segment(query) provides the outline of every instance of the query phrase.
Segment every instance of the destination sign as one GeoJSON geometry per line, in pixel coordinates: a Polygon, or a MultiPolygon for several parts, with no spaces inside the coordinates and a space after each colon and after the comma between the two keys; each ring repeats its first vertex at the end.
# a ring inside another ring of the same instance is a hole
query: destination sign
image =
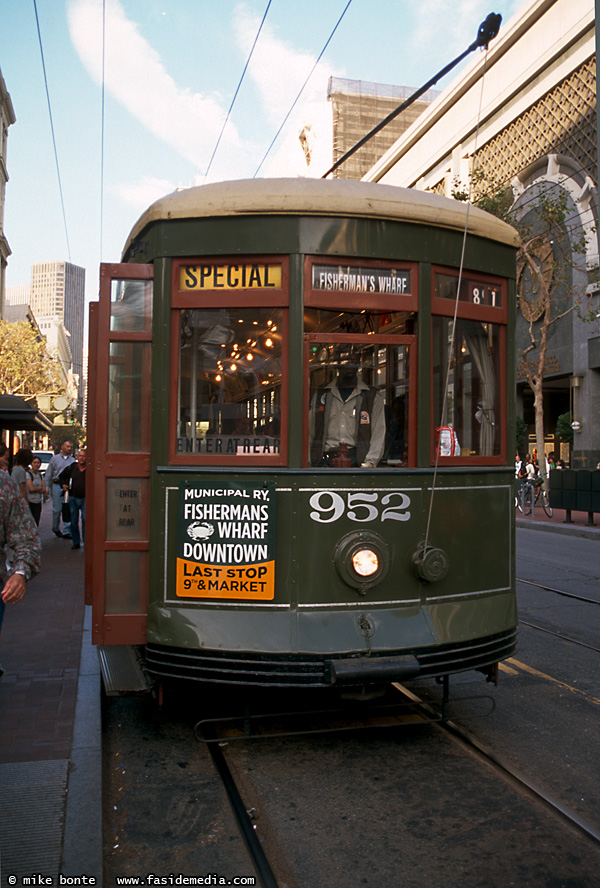
{"type": "Polygon", "coordinates": [[[312,265],[312,289],[324,291],[340,291],[362,293],[403,294],[408,295],[411,291],[410,269],[380,268],[349,266],[312,265]]]}
{"type": "Polygon", "coordinates": [[[205,264],[182,266],[180,270],[180,290],[187,291],[206,291],[218,289],[231,290],[282,289],[282,264],[209,263],[205,264]]]}
{"type": "Polygon", "coordinates": [[[272,600],[274,596],[275,557],[274,552],[275,524],[275,486],[273,482],[257,484],[238,484],[228,481],[222,486],[198,483],[180,482],[179,489],[177,561],[176,568],[176,593],[177,597],[223,599],[272,600]]]}
{"type": "MultiPolygon", "coordinates": [[[[502,307],[502,290],[500,284],[491,284],[473,280],[462,280],[459,301],[490,307],[502,307]]],[[[435,294],[441,298],[456,299],[458,279],[452,275],[436,274],[435,283],[435,294]]]]}

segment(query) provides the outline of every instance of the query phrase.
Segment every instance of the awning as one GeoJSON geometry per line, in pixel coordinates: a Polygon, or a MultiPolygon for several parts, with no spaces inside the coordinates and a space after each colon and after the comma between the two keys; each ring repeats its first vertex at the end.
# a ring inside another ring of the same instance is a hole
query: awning
{"type": "Polygon", "coordinates": [[[32,407],[23,399],[16,396],[3,394],[0,398],[0,430],[9,430],[16,431],[27,430],[51,433],[53,429],[53,423],[36,407],[32,407]]]}

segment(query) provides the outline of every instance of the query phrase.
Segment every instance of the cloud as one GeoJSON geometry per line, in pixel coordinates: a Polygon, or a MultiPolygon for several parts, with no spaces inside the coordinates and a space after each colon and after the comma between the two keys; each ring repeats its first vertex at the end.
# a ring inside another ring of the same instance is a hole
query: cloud
{"type": "MultiPolygon", "coordinates": [[[[278,38],[271,27],[265,22],[248,69],[248,75],[252,78],[262,97],[266,111],[272,122],[280,124],[314,65],[316,58],[313,54],[300,52],[285,41],[278,38]]],[[[250,51],[261,20],[259,16],[255,14],[244,4],[240,3],[235,8],[234,31],[237,43],[247,57],[250,51]]],[[[302,96],[302,102],[326,99],[327,83],[329,76],[335,72],[323,59],[312,76],[302,96]]]]}
{"type": "MultiPolygon", "coordinates": [[[[140,34],[138,26],[127,17],[119,0],[106,0],[105,88],[152,134],[169,145],[199,169],[207,164],[225,119],[225,112],[214,98],[178,86],[165,68],[159,55],[140,34]]],[[[70,0],[68,8],[68,22],[72,42],[84,66],[92,78],[99,84],[102,78],[102,0],[70,0]]],[[[240,151],[240,141],[235,127],[230,123],[224,133],[222,147],[231,150],[240,151]]]]}
{"type": "MultiPolygon", "coordinates": [[[[307,122],[320,130],[320,145],[326,144],[331,137],[331,121],[327,91],[329,76],[343,76],[342,72],[336,70],[323,58],[313,73],[316,56],[297,50],[287,42],[279,38],[267,22],[263,27],[248,69],[248,76],[256,86],[271,128],[267,133],[260,155],[257,159],[257,166],[294,103],[307,78],[311,76],[270,154],[270,158],[261,171],[262,175],[306,175],[307,167],[299,137],[307,122]]],[[[261,20],[243,3],[239,3],[235,10],[234,31],[237,43],[247,56],[250,51],[261,20]]],[[[329,35],[329,31],[323,37],[323,43],[329,35]]],[[[331,148],[325,149],[331,158],[331,148]]]]}
{"type": "Polygon", "coordinates": [[[174,191],[177,186],[171,181],[154,177],[144,177],[136,184],[122,184],[114,186],[111,190],[115,194],[122,200],[136,209],[141,212],[143,210],[156,200],[174,191]]]}

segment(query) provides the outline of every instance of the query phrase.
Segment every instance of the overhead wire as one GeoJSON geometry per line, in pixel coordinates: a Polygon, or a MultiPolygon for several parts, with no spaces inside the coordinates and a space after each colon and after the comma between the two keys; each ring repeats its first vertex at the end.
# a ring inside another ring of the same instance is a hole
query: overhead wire
{"type": "MultiPolygon", "coordinates": [[[[443,395],[438,442],[435,448],[435,460],[424,542],[421,557],[425,558],[427,554],[434,500],[442,441],[441,442],[443,428],[446,424],[448,405],[448,396],[458,312],[463,273],[469,222],[473,176],[471,175],[469,182],[469,189],[463,233],[455,303],[450,336],[448,344],[448,357],[443,395]]],[[[474,158],[476,154],[476,148],[478,141],[483,101],[483,92],[488,54],[486,45],[483,71],[481,81],[481,89],[475,137],[475,147],[473,153],[474,158]]]]}
{"type": "Polygon", "coordinates": [[[280,134],[313,74],[343,19],[353,0],[348,0],[344,9],[307,77],[275,135],[254,174],[253,178],[256,178],[266,159],[272,149],[280,134]]]}
{"type": "Polygon", "coordinates": [[[40,51],[48,109],[52,140],[56,167],[61,207],[67,247],[68,260],[71,264],[71,256],[69,238],[63,193],[55,134],[47,75],[43,47],[41,32],[36,0],[33,0],[40,51]]]}
{"type": "Polygon", "coordinates": [[[269,0],[248,57],[227,114],[205,173],[203,181],[205,181],[208,175],[229,119],[250,62],[272,2],[272,0],[269,0]]]}

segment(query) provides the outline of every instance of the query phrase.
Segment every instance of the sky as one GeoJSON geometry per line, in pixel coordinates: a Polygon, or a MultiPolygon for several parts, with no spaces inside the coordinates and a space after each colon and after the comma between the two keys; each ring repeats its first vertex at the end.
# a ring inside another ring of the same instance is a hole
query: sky
{"type": "MultiPolygon", "coordinates": [[[[305,122],[313,122],[317,133],[330,126],[327,86],[330,76],[419,88],[474,41],[480,24],[492,10],[502,15],[504,26],[524,3],[520,0],[428,0],[257,0],[106,0],[103,26],[103,0],[1,0],[0,68],[18,120],[8,130],[7,168],[4,231],[10,247],[6,286],[29,284],[32,263],[65,259],[86,269],[86,299],[97,299],[100,261],[118,262],[129,232],[143,211],[155,200],[176,189],[218,180],[308,174],[298,136],[305,122]],[[247,69],[225,129],[224,123],[247,62],[247,69]],[[290,114],[290,109],[310,74],[310,79],[290,114]],[[289,112],[289,116],[276,141],[272,142],[289,112]]],[[[444,89],[456,77],[460,67],[435,86],[444,89]]],[[[320,175],[330,165],[324,157],[322,170],[314,163],[310,175],[320,175]]]]}

